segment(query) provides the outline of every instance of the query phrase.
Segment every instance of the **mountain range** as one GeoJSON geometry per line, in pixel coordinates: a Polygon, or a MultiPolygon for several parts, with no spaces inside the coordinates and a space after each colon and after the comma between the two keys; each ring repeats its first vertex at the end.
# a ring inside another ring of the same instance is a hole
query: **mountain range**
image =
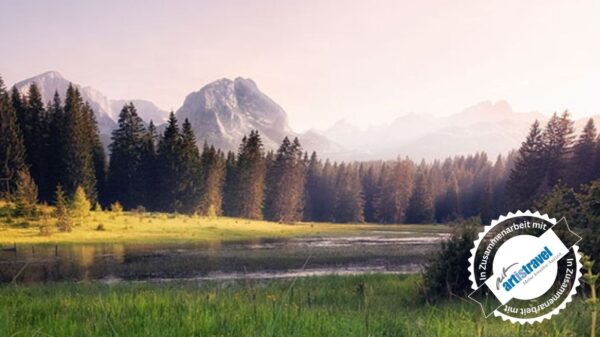
{"type": "MultiPolygon", "coordinates": [[[[489,101],[480,102],[460,112],[442,117],[428,114],[409,114],[401,116],[387,124],[362,128],[341,119],[328,129],[312,129],[303,133],[295,133],[289,125],[285,110],[260,90],[253,80],[239,77],[233,80],[224,78],[214,81],[187,95],[182,106],[176,112],[176,116],[181,122],[185,117],[190,120],[199,144],[207,142],[225,150],[237,150],[243,136],[255,129],[259,131],[266,149],[276,149],[284,137],[298,137],[307,151],[317,151],[320,156],[336,160],[366,160],[389,159],[407,156],[417,160],[423,158],[429,160],[484,151],[492,157],[519,147],[534,120],[544,123],[549,117],[537,112],[515,112],[506,101],[493,102],[489,101]]],[[[81,85],[66,79],[57,72],[50,71],[14,84],[22,93],[26,93],[28,87],[33,81],[37,84],[45,101],[50,101],[56,91],[63,97],[70,82],[74,84],[95,112],[102,138],[106,145],[109,141],[111,132],[116,126],[119,112],[124,104],[133,102],[140,116],[147,122],[151,120],[160,127],[169,114],[150,101],[138,99],[110,99],[94,88],[81,85]]],[[[581,130],[588,118],[576,120],[576,129],[581,130]]],[[[600,124],[600,115],[595,115],[595,122],[600,124]]]]}

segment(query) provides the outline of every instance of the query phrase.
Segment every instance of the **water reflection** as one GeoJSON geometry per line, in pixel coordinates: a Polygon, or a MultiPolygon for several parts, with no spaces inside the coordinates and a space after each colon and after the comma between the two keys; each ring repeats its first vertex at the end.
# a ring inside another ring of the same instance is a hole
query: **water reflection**
{"type": "Polygon", "coordinates": [[[267,239],[224,243],[218,242],[206,244],[171,245],[99,244],[93,245],[17,246],[17,251],[0,251],[0,283],[40,283],[50,281],[83,281],[102,280],[107,281],[130,280],[171,280],[182,279],[213,280],[243,278],[273,278],[315,275],[377,272],[404,273],[416,271],[430,253],[437,249],[444,235],[425,236],[408,236],[404,234],[398,237],[373,233],[367,236],[326,238],[280,239],[267,239]]]}

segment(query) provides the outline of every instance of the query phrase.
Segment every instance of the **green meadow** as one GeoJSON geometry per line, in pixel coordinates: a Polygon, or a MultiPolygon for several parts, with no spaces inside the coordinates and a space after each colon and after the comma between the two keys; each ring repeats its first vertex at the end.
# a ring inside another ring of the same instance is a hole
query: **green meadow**
{"type": "Polygon", "coordinates": [[[225,336],[361,336],[450,336],[589,336],[589,308],[578,298],[559,315],[540,324],[522,326],[508,323],[498,318],[483,318],[477,305],[460,297],[436,304],[426,304],[418,293],[418,276],[404,276],[372,274],[359,276],[329,276],[270,281],[240,281],[220,283],[195,283],[191,282],[159,283],[79,284],[63,283],[29,286],[4,286],[0,288],[0,336],[225,336]]]}

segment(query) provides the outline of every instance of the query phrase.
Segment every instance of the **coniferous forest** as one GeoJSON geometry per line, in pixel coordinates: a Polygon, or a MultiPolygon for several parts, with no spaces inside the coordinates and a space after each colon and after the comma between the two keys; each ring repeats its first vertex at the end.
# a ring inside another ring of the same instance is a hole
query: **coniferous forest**
{"type": "Polygon", "coordinates": [[[565,206],[562,198],[597,213],[599,205],[583,202],[587,199],[598,201],[591,194],[598,193],[599,186],[589,184],[600,177],[600,139],[591,118],[580,135],[576,135],[568,112],[553,115],[546,126],[535,122],[519,150],[491,159],[484,152],[427,162],[401,158],[391,161],[336,163],[304,151],[298,139],[283,139],[277,151],[265,150],[258,132],[254,131],[244,137],[237,152],[225,153],[206,142],[200,150],[189,120],[178,121],[172,112],[161,132],[153,123],[140,119],[132,102],[123,106],[107,152],[101,142],[93,111],[72,85],[62,98],[57,92],[51,102],[43,102],[38,88],[34,83],[24,96],[14,88],[9,91],[0,83],[0,174],[1,190],[4,195],[14,195],[18,185],[30,180],[30,191],[41,202],[56,204],[58,194],[72,199],[78,188],[83,190],[93,206],[106,208],[118,202],[127,210],[139,209],[211,216],[229,216],[292,223],[300,221],[331,222],[414,223],[453,222],[461,219],[478,218],[484,223],[510,210],[548,208],[554,204],[565,206]]]}

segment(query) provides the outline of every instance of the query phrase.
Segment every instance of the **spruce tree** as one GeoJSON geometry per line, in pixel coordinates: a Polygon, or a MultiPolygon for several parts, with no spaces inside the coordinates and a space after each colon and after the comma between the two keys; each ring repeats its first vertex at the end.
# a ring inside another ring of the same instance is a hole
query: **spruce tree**
{"type": "Polygon", "coordinates": [[[143,153],[148,141],[146,131],[143,124],[143,120],[138,116],[135,106],[131,103],[124,105],[119,115],[118,127],[112,131],[112,142],[109,147],[110,149],[110,155],[108,179],[109,202],[119,201],[125,209],[131,209],[140,205],[145,201],[145,195],[146,191],[143,170],[144,168],[143,153]]]}
{"type": "Polygon", "coordinates": [[[64,232],[71,231],[72,227],[72,223],[71,218],[69,212],[69,208],[67,199],[61,185],[60,184],[56,186],[54,201],[56,209],[55,211],[55,215],[57,219],[57,226],[60,231],[64,232]]]}
{"type": "Polygon", "coordinates": [[[15,195],[16,215],[29,217],[37,215],[38,188],[30,175],[28,170],[24,169],[19,171],[18,174],[17,186],[15,195]]]}
{"type": "Polygon", "coordinates": [[[29,88],[26,98],[16,104],[21,106],[22,111],[20,121],[22,126],[24,142],[27,155],[27,162],[30,169],[31,176],[39,188],[40,199],[46,201],[51,200],[53,192],[53,186],[50,185],[51,181],[48,170],[49,163],[53,150],[49,145],[49,123],[41,94],[36,84],[32,83],[29,88]]]}
{"type": "Polygon", "coordinates": [[[237,190],[236,183],[237,185],[237,161],[234,152],[228,151],[225,161],[225,174],[223,190],[223,203],[222,207],[224,215],[229,216],[235,216],[239,208],[237,204],[237,200],[236,196],[237,190]]]}
{"type": "Polygon", "coordinates": [[[80,218],[87,217],[90,213],[92,205],[86,194],[85,190],[81,186],[77,186],[74,194],[73,199],[71,206],[71,214],[75,217],[80,218]]]}
{"type": "Polygon", "coordinates": [[[594,170],[594,160],[596,152],[596,144],[597,132],[594,124],[594,120],[591,117],[586,124],[580,136],[573,147],[573,156],[570,167],[570,172],[571,177],[570,182],[573,187],[578,188],[582,184],[587,183],[600,176],[600,172],[594,170]]]}
{"type": "Polygon", "coordinates": [[[17,117],[10,98],[4,86],[2,78],[0,76],[0,196],[5,198],[10,197],[15,190],[17,185],[18,171],[27,170],[26,161],[26,153],[21,131],[17,121],[17,117]]]}
{"type": "MultiPolygon", "coordinates": [[[[50,150],[47,171],[48,186],[54,189],[59,185],[62,179],[64,163],[63,158],[66,140],[65,129],[65,118],[62,103],[58,92],[54,92],[53,100],[48,104],[48,116],[49,132],[48,147],[50,150]]],[[[56,196],[54,192],[54,197],[56,196]]]]}
{"type": "Polygon", "coordinates": [[[141,170],[140,174],[143,187],[143,205],[150,210],[157,210],[157,200],[155,191],[158,185],[158,175],[157,152],[159,137],[155,125],[151,120],[144,136],[141,157],[141,170]]]}
{"type": "Polygon", "coordinates": [[[201,157],[202,181],[201,196],[199,208],[199,214],[212,217],[219,216],[222,214],[223,192],[223,185],[225,180],[226,168],[225,158],[223,152],[216,150],[213,145],[209,147],[205,142],[201,157]]]}
{"type": "Polygon", "coordinates": [[[236,179],[236,184],[235,201],[236,209],[235,214],[238,216],[251,219],[262,219],[263,215],[262,210],[264,198],[264,190],[266,170],[263,146],[258,130],[252,130],[248,137],[244,137],[238,153],[236,179]]]}
{"type": "Polygon", "coordinates": [[[522,144],[518,152],[518,156],[513,168],[510,173],[507,185],[508,201],[511,208],[525,210],[531,208],[536,198],[539,197],[545,174],[544,161],[544,142],[542,133],[539,122],[536,120],[532,125],[529,133],[526,139],[522,144]]]}
{"type": "Polygon", "coordinates": [[[407,221],[410,223],[432,223],[434,216],[434,198],[432,193],[432,189],[427,172],[427,168],[421,165],[416,175],[413,191],[409,203],[407,211],[407,221]]]}
{"type": "Polygon", "coordinates": [[[158,151],[158,188],[161,192],[158,198],[157,202],[159,210],[171,212],[176,211],[181,211],[183,206],[179,198],[184,190],[184,184],[181,180],[181,166],[182,136],[175,115],[171,112],[164,132],[159,142],[158,151]]]}
{"type": "Polygon", "coordinates": [[[570,154],[574,136],[573,122],[570,118],[570,115],[566,110],[560,117],[555,113],[549,121],[542,136],[544,145],[543,156],[544,167],[546,172],[545,181],[545,192],[547,192],[560,181],[565,181],[566,175],[567,159],[570,154]]]}
{"type": "Polygon", "coordinates": [[[345,223],[351,223],[355,222],[360,223],[364,222],[364,201],[361,188],[360,180],[357,169],[351,165],[341,164],[337,172],[336,187],[335,209],[334,218],[336,222],[345,223]]]}
{"type": "Polygon", "coordinates": [[[186,117],[182,125],[181,146],[179,154],[180,176],[181,192],[177,197],[182,207],[181,211],[188,214],[195,213],[198,209],[200,201],[201,185],[200,155],[193,130],[191,124],[186,117]]]}
{"type": "Polygon", "coordinates": [[[301,220],[303,204],[304,184],[304,162],[302,158],[302,152],[300,144],[297,138],[292,143],[285,137],[268,172],[266,200],[265,201],[265,215],[267,219],[285,223],[292,223],[301,220]]]}
{"type": "Polygon", "coordinates": [[[100,138],[100,134],[94,112],[86,101],[84,108],[87,114],[86,126],[85,127],[89,136],[87,139],[89,143],[88,146],[92,154],[93,169],[96,180],[96,187],[98,199],[107,204],[107,193],[106,189],[107,175],[107,163],[105,150],[100,138]]]}
{"type": "Polygon", "coordinates": [[[319,202],[320,204],[319,196],[321,187],[320,182],[322,174],[323,166],[317,156],[317,153],[313,151],[310,158],[307,168],[304,191],[305,197],[305,203],[303,219],[306,221],[318,221],[319,202]]]}
{"type": "Polygon", "coordinates": [[[97,194],[96,189],[96,180],[93,159],[93,153],[90,143],[87,139],[90,137],[89,130],[89,116],[78,90],[71,85],[68,86],[64,109],[63,146],[61,156],[62,161],[61,168],[62,175],[60,182],[64,189],[67,195],[73,195],[77,187],[81,186],[90,200],[95,203],[97,194]]]}

